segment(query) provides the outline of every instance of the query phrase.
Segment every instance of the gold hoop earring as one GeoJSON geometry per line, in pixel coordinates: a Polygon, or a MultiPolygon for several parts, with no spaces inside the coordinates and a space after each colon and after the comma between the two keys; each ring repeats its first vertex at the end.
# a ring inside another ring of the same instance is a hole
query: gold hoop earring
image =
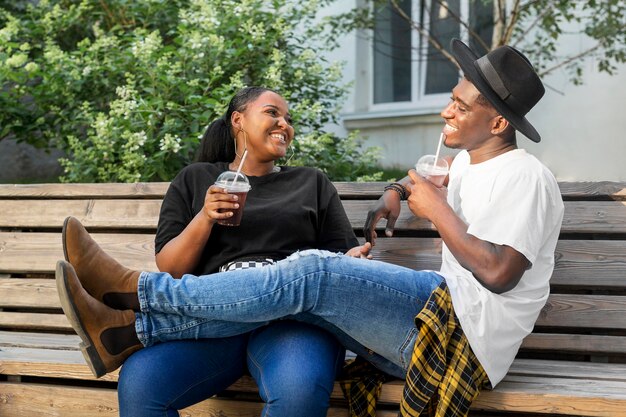
{"type": "Polygon", "coordinates": [[[244,135],[244,153],[247,149],[247,142],[248,136],[246,131],[241,128],[240,127],[234,139],[235,153],[239,158],[242,158],[243,157],[243,153],[241,156],[237,151],[237,139],[239,132],[242,132],[244,135]]]}
{"type": "Polygon", "coordinates": [[[291,160],[295,154],[295,150],[293,145],[289,147],[291,150],[291,154],[287,161],[286,161],[285,165],[288,165],[291,160]]]}

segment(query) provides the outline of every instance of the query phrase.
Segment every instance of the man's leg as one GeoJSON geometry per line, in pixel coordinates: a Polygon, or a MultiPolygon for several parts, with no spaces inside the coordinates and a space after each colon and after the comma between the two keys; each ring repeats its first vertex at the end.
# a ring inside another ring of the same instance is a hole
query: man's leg
{"type": "Polygon", "coordinates": [[[320,319],[352,338],[360,344],[406,370],[410,361],[411,349],[416,337],[414,318],[442,278],[434,272],[416,271],[377,261],[357,259],[324,251],[311,250],[297,253],[274,265],[261,268],[234,271],[201,277],[187,275],[178,281],[173,279],[166,273],[142,273],[139,279],[138,292],[141,308],[136,325],[137,334],[144,345],[148,346],[160,341],[194,338],[225,337],[260,326],[270,321],[289,316],[299,320],[314,321],[320,319]]]}

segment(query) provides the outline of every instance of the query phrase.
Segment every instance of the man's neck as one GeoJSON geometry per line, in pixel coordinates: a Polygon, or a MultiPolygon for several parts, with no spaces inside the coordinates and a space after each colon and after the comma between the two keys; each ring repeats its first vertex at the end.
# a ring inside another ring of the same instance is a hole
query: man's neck
{"type": "Polygon", "coordinates": [[[510,142],[511,141],[501,142],[499,141],[491,146],[483,147],[473,150],[468,150],[470,157],[470,164],[476,164],[481,163],[510,151],[517,149],[516,141],[510,142]]]}

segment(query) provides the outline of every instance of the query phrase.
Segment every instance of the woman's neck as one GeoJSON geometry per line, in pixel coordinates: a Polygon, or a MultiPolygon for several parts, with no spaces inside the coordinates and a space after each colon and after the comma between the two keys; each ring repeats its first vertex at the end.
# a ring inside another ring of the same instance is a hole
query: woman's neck
{"type": "MultiPolygon", "coordinates": [[[[263,176],[275,172],[280,169],[274,164],[274,161],[267,162],[261,163],[256,163],[247,159],[244,164],[242,171],[246,176],[263,176]]],[[[239,167],[240,159],[238,156],[234,161],[229,164],[229,169],[236,172],[239,167]]]]}

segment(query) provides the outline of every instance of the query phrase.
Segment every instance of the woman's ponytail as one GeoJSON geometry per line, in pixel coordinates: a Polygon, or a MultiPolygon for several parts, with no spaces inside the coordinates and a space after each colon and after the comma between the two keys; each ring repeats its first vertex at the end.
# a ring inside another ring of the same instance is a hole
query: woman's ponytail
{"type": "Polygon", "coordinates": [[[263,93],[269,91],[275,91],[267,88],[251,86],[241,89],[233,96],[229,103],[226,113],[221,117],[210,124],[204,134],[202,138],[200,146],[196,154],[195,162],[233,162],[236,156],[235,140],[231,123],[231,118],[234,111],[243,112],[245,111],[247,104],[255,100],[263,93]]]}
{"type": "Polygon", "coordinates": [[[200,146],[195,158],[197,162],[232,162],[235,158],[235,152],[234,139],[232,135],[232,130],[230,126],[230,121],[226,122],[225,117],[220,117],[210,124],[203,135],[200,146]]]}

